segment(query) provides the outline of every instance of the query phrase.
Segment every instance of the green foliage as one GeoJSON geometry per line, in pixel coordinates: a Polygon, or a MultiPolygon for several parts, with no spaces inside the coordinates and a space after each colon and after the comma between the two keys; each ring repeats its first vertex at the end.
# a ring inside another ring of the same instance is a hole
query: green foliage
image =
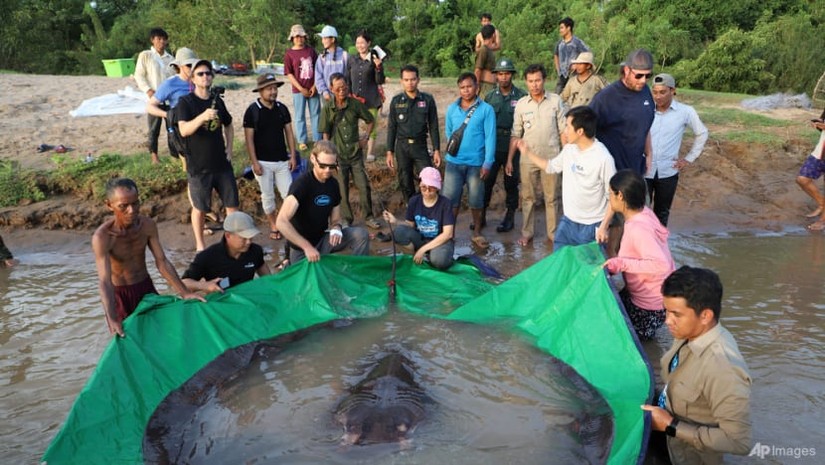
{"type": "Polygon", "coordinates": [[[140,187],[141,197],[145,199],[157,196],[166,196],[176,194],[185,188],[186,177],[177,161],[164,157],[159,164],[152,164],[148,156],[124,156],[112,154],[104,154],[89,164],[82,159],[71,159],[66,156],[56,156],[52,159],[58,167],[47,178],[47,182],[54,193],[70,193],[84,199],[94,199],[103,200],[105,196],[105,185],[111,179],[117,177],[127,177],[133,179],[140,187]]]}
{"type": "Polygon", "coordinates": [[[597,68],[610,79],[630,49],[642,47],[652,50],[658,69],[675,74],[682,84],[717,90],[758,93],[781,91],[811,92],[825,62],[825,49],[819,45],[825,32],[825,3],[807,0],[739,0],[731,3],[712,0],[571,0],[562,3],[537,0],[362,0],[356,3],[327,0],[96,0],[97,7],[92,11],[87,0],[6,0],[0,11],[0,68],[29,72],[103,74],[102,59],[133,57],[149,47],[147,31],[157,25],[169,31],[171,52],[185,45],[204,57],[229,64],[233,62],[280,61],[286,48],[290,24],[301,23],[308,30],[310,46],[321,47],[316,34],[326,23],[337,27],[344,49],[352,45],[357,31],[367,29],[376,44],[388,50],[395,66],[414,62],[426,76],[454,75],[473,68],[473,38],[479,30],[479,13],[489,12],[502,37],[503,47],[499,55],[513,59],[520,70],[529,63],[543,63],[552,74],[553,49],[558,39],[558,20],[569,15],[576,21],[575,33],[594,51],[597,68]]]}
{"type": "Polygon", "coordinates": [[[730,29],[707,47],[697,59],[686,62],[682,79],[682,85],[725,92],[731,92],[736,91],[748,93],[758,93],[761,89],[765,89],[773,76],[765,70],[765,60],[760,57],[758,51],[767,45],[753,34],[749,34],[738,29],[730,29]]]}
{"type": "Polygon", "coordinates": [[[0,207],[16,206],[23,201],[35,202],[45,199],[45,195],[37,183],[37,176],[35,172],[28,170],[21,170],[19,166],[16,162],[0,161],[0,207]]]}

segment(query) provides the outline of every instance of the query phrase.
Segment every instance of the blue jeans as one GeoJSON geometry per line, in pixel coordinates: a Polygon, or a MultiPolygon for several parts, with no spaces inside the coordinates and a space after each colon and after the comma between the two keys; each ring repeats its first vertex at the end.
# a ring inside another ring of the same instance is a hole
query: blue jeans
{"type": "Polygon", "coordinates": [[[300,93],[293,93],[294,117],[294,123],[296,139],[298,144],[307,143],[307,129],[305,115],[305,107],[308,106],[313,134],[313,140],[318,141],[322,139],[319,129],[320,109],[320,98],[317,94],[309,99],[300,93]]]}
{"type": "MultiPolygon", "coordinates": [[[[449,241],[433,249],[428,252],[430,264],[434,267],[440,270],[444,270],[450,267],[454,261],[454,242],[451,238],[449,241]]],[[[412,243],[416,251],[423,246],[426,242],[418,230],[405,224],[399,224],[394,230],[395,242],[401,245],[406,245],[412,243]]]]}
{"type": "Polygon", "coordinates": [[[581,224],[574,222],[564,215],[563,215],[558,225],[555,235],[553,246],[553,250],[555,251],[565,246],[589,244],[588,243],[595,241],[595,234],[600,222],[588,225],[581,224]]]}
{"type": "Polygon", "coordinates": [[[443,183],[443,195],[451,200],[451,204],[454,209],[459,208],[465,182],[468,187],[468,204],[471,209],[482,209],[484,206],[484,197],[485,189],[483,180],[480,178],[481,166],[472,166],[460,164],[456,164],[448,162],[446,165],[444,182],[443,183]]]}

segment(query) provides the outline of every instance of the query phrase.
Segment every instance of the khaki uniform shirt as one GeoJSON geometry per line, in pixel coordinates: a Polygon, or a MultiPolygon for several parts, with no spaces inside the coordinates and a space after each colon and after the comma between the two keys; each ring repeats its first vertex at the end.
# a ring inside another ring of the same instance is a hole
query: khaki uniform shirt
{"type": "Polygon", "coordinates": [[[667,410],[680,421],[676,429],[676,436],[667,438],[669,454],[673,464],[721,464],[723,453],[747,454],[751,447],[751,424],[749,407],[751,380],[744,360],[732,335],[718,323],[714,328],[682,347],[684,340],[675,340],[671,349],[665,353],[661,360],[663,378],[667,385],[667,410]],[[668,366],[678,350],[680,363],[668,374],[668,366]]]}
{"type": "MultiPolygon", "coordinates": [[[[512,136],[518,138],[523,138],[537,155],[549,160],[557,156],[560,151],[560,136],[565,126],[565,117],[559,96],[552,93],[545,93],[544,98],[539,101],[534,100],[530,95],[524,96],[518,101],[514,110],[512,136]]],[[[529,157],[521,157],[521,163],[530,163],[529,157]]]]}
{"type": "Polygon", "coordinates": [[[608,85],[606,79],[600,75],[592,74],[583,82],[579,82],[578,76],[571,76],[561,94],[561,97],[565,105],[569,108],[580,106],[588,105],[594,96],[602,89],[608,85]]]}

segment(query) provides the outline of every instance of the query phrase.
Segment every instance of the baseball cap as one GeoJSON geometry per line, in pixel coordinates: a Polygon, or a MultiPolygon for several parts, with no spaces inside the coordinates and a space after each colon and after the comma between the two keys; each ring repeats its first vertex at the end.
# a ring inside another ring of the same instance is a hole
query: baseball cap
{"type": "Polygon", "coordinates": [[[442,187],[442,180],[440,172],[435,168],[431,167],[423,168],[419,174],[420,181],[425,185],[432,187],[434,187],[440,191],[442,187]]]}
{"type": "Polygon", "coordinates": [[[652,55],[646,49],[636,49],[628,55],[625,61],[625,65],[633,69],[640,70],[652,70],[654,65],[652,55]]]}
{"type": "Polygon", "coordinates": [[[675,88],[676,86],[675,78],[669,74],[663,73],[655,76],[653,80],[653,85],[663,85],[671,88],[675,88]]]}
{"type": "Polygon", "coordinates": [[[336,28],[332,26],[328,25],[326,25],[318,35],[319,36],[323,38],[330,37],[338,38],[338,34],[336,28]]]}
{"type": "Polygon", "coordinates": [[[254,221],[251,216],[243,212],[237,211],[228,214],[223,223],[223,227],[224,231],[235,234],[245,238],[250,239],[260,233],[260,230],[255,227],[254,221]]]}

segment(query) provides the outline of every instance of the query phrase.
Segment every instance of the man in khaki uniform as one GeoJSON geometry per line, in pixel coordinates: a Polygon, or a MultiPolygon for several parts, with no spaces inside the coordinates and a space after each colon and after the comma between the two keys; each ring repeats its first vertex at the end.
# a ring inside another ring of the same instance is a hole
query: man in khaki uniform
{"type": "MultiPolygon", "coordinates": [[[[565,117],[559,96],[545,91],[546,71],[542,64],[534,64],[527,67],[524,72],[528,93],[517,102],[514,112],[510,146],[505,171],[506,175],[512,176],[514,171],[513,162],[519,140],[523,139],[538,156],[547,160],[554,158],[559,154],[561,146],[561,138],[565,125],[565,117]]],[[[543,192],[546,214],[547,241],[554,241],[557,223],[562,214],[561,191],[561,182],[558,174],[547,172],[535,164],[527,157],[520,157],[521,205],[523,217],[521,237],[518,241],[519,245],[526,246],[533,240],[535,220],[533,214],[536,192],[540,185],[543,192]]]]}
{"type": "MultiPolygon", "coordinates": [[[[658,399],[658,406],[641,406],[651,413],[653,432],[665,431],[670,459],[674,465],[697,464],[711,465],[723,463],[723,453],[746,455],[751,448],[751,424],[749,407],[751,380],[746,364],[732,335],[719,322],[723,289],[717,274],[710,270],[683,266],[671,274],[661,287],[667,314],[665,323],[674,337],[673,347],[661,358],[662,377],[666,384],[658,399]]],[[[650,441],[655,442],[658,436],[654,433],[650,441]]]]}

